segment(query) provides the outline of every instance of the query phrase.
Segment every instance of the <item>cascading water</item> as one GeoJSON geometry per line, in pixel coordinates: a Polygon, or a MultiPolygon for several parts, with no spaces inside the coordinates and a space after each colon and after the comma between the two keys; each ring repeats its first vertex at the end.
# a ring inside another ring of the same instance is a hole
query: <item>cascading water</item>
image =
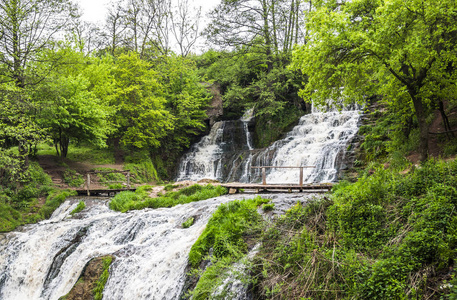
{"type": "MultiPolygon", "coordinates": [[[[178,170],[177,181],[185,180],[216,179],[221,181],[260,182],[261,178],[260,170],[251,169],[252,166],[262,166],[293,167],[310,166],[314,167],[304,169],[304,182],[331,182],[337,180],[338,166],[338,158],[344,155],[347,145],[354,137],[358,130],[358,125],[360,118],[360,110],[344,108],[341,112],[335,110],[327,112],[321,112],[313,108],[312,113],[303,116],[299,122],[285,138],[274,143],[266,149],[254,149],[248,126],[253,118],[220,122],[212,129],[210,134],[194,145],[188,153],[182,158],[178,170]],[[236,135],[241,137],[235,140],[236,135]]],[[[298,183],[299,173],[298,169],[268,168],[267,183],[298,183]]]]}
{"type": "Polygon", "coordinates": [[[91,202],[90,207],[81,213],[78,218],[69,218],[69,213],[77,204],[77,200],[65,202],[54,214],[50,220],[27,226],[20,231],[0,235],[0,299],[7,300],[58,299],[69,292],[77,280],[87,262],[92,258],[110,254],[116,257],[110,268],[110,277],[105,287],[103,299],[178,299],[184,283],[189,251],[203,230],[209,218],[219,204],[236,199],[230,195],[213,199],[176,206],[172,208],[152,209],[122,213],[111,211],[104,200],[85,200],[91,202]],[[191,216],[196,216],[196,221],[190,228],[183,229],[181,224],[191,216]]]}
{"type": "Polygon", "coordinates": [[[249,110],[240,120],[232,121],[224,121],[216,122],[211,129],[210,133],[192,146],[189,152],[182,157],[179,166],[176,181],[191,180],[197,181],[204,178],[224,181],[225,178],[247,178],[249,176],[248,171],[248,162],[252,157],[253,145],[249,127],[252,123],[253,115],[253,110],[249,110]]]}
{"type": "MultiPolygon", "coordinates": [[[[68,293],[76,282],[88,261],[93,258],[112,254],[116,258],[110,268],[110,275],[103,293],[103,299],[167,299],[179,299],[184,287],[190,249],[202,232],[212,214],[218,205],[237,199],[251,199],[256,195],[230,195],[177,206],[171,208],[147,209],[125,213],[111,211],[107,206],[107,200],[93,200],[85,198],[87,209],[71,218],[69,214],[76,206],[80,199],[67,200],[53,215],[49,220],[26,226],[19,231],[0,234],[0,300],[24,300],[45,299],[56,300],[68,293]],[[195,222],[190,228],[182,229],[182,223],[190,217],[195,217],[195,222]]],[[[275,211],[282,212],[298,202],[305,202],[312,195],[282,194],[269,195],[275,205],[275,211]]],[[[240,296],[244,291],[243,286],[238,283],[230,289],[240,291],[240,296]]]]}

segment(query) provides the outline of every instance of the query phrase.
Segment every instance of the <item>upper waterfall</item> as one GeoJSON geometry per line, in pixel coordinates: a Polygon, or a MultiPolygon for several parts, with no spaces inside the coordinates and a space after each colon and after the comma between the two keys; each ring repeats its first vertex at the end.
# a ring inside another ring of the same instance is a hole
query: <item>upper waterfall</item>
{"type": "MultiPolygon", "coordinates": [[[[277,141],[265,149],[254,149],[248,124],[253,120],[245,116],[237,121],[224,121],[216,123],[211,130],[210,134],[204,137],[189,150],[181,159],[178,170],[177,181],[186,180],[214,179],[222,181],[259,182],[261,177],[260,170],[251,169],[252,166],[265,166],[290,167],[313,166],[304,170],[304,182],[331,182],[337,180],[338,166],[338,159],[344,155],[347,145],[358,131],[360,112],[357,108],[346,108],[341,111],[333,110],[322,112],[314,108],[311,113],[301,117],[298,124],[287,134],[285,138],[277,141]]],[[[297,169],[292,169],[268,168],[267,183],[298,183],[299,173],[297,169]]]]}

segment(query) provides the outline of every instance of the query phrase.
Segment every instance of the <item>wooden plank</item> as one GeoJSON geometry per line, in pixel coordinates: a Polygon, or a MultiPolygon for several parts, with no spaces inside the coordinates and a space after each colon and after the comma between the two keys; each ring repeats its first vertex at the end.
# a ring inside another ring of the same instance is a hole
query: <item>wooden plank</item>
{"type": "Polygon", "coordinates": [[[296,167],[288,166],[251,166],[251,169],[255,169],[270,168],[317,168],[314,166],[300,166],[296,167]]]}
{"type": "Polygon", "coordinates": [[[110,171],[92,171],[87,173],[90,174],[97,174],[114,173],[127,173],[131,171],[129,170],[112,170],[110,171]]]}

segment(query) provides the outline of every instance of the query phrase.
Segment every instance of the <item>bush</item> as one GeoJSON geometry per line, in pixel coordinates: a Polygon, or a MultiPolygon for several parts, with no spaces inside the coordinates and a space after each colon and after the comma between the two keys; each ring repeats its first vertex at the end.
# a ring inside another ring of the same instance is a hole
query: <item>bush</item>
{"type": "Polygon", "coordinates": [[[170,207],[181,204],[204,200],[222,195],[227,193],[227,191],[224,187],[208,185],[202,186],[196,184],[194,185],[175,192],[171,191],[160,197],[154,198],[149,198],[148,193],[149,186],[140,187],[134,192],[125,191],[116,195],[110,203],[110,208],[118,211],[125,212],[129,210],[136,210],[150,207],[148,208],[170,207]]]}
{"type": "Polygon", "coordinates": [[[444,288],[445,274],[450,274],[457,256],[457,160],[449,162],[430,160],[402,175],[394,168],[386,170],[382,166],[371,165],[370,170],[355,183],[342,182],[334,186],[331,198],[308,202],[306,206],[296,205],[263,234],[261,251],[255,264],[261,266],[255,271],[259,280],[255,289],[265,298],[292,299],[308,298],[317,299],[419,299],[433,298],[446,299],[446,293],[454,293],[452,288],[444,288]]]}

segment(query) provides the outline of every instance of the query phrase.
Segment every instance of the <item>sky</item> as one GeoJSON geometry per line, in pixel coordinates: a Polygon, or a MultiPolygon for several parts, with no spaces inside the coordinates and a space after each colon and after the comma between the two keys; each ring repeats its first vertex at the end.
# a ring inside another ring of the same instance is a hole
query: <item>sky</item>
{"type": "MultiPolygon", "coordinates": [[[[111,0],[75,0],[79,4],[83,11],[82,20],[88,21],[96,23],[98,22],[102,23],[104,21],[108,5],[115,1],[111,0]]],[[[207,12],[208,12],[218,4],[221,0],[193,0],[193,2],[196,7],[201,6],[202,8],[202,16],[205,16],[207,12]]],[[[192,0],[188,1],[192,3],[192,0]]]]}
{"type": "MultiPolygon", "coordinates": [[[[76,4],[77,2],[81,8],[83,13],[82,18],[85,21],[87,21],[101,25],[104,22],[107,10],[111,2],[115,2],[112,0],[75,0],[76,4]]],[[[201,6],[202,10],[202,20],[201,18],[199,29],[203,30],[207,22],[206,14],[218,4],[220,3],[220,0],[189,0],[190,5],[196,7],[201,6]]],[[[193,53],[201,53],[205,51],[206,47],[204,40],[200,37],[196,44],[194,46],[193,53]]],[[[173,44],[171,48],[175,48],[173,44]]],[[[178,0],[171,0],[176,1],[178,0]]]]}

